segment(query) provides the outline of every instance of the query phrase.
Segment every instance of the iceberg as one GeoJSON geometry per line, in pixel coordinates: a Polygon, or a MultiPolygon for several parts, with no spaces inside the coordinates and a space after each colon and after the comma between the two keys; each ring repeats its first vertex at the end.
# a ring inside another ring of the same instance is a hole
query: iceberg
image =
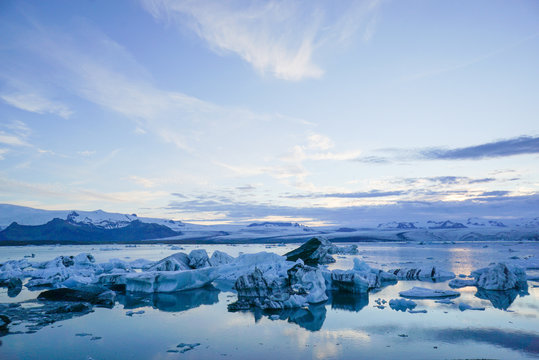
{"type": "Polygon", "coordinates": [[[51,287],[56,288],[64,286],[70,286],[72,287],[89,284],[93,282],[95,274],[103,271],[101,266],[97,265],[93,256],[87,253],[82,253],[75,256],[59,256],[52,260],[34,264],[33,269],[25,272],[24,275],[32,278],[24,285],[28,288],[43,287],[51,287]]]}
{"type": "Polygon", "coordinates": [[[388,272],[395,275],[399,280],[426,280],[430,281],[435,280],[445,280],[455,278],[455,274],[452,272],[440,270],[433,266],[426,266],[428,267],[416,268],[402,268],[389,270],[388,272]]]}
{"type": "Polygon", "coordinates": [[[102,287],[96,286],[84,286],[77,289],[63,288],[47,290],[39,294],[38,299],[40,300],[55,301],[80,302],[87,302],[96,305],[106,306],[110,307],[114,305],[116,294],[112,291],[102,287]]]}
{"type": "Polygon", "coordinates": [[[369,265],[357,258],[354,258],[354,266],[352,270],[332,270],[334,271],[324,273],[328,287],[334,290],[338,290],[353,293],[367,293],[370,289],[382,287],[384,283],[397,281],[397,277],[393,274],[384,271],[371,268],[369,265]]]}
{"type": "Polygon", "coordinates": [[[190,270],[191,268],[189,265],[190,260],[188,256],[184,253],[178,252],[167,257],[155,263],[147,268],[148,271],[171,271],[190,270]]]}
{"type": "Polygon", "coordinates": [[[240,276],[252,273],[257,268],[264,274],[271,277],[287,277],[287,271],[296,263],[288,261],[283,257],[274,253],[264,252],[258,252],[260,253],[248,254],[243,254],[239,256],[230,263],[219,266],[217,269],[219,275],[219,279],[225,280],[236,281],[240,276]]]}
{"type": "Polygon", "coordinates": [[[476,286],[477,284],[476,280],[474,279],[453,279],[447,284],[452,288],[460,288],[470,286],[476,286]]]}
{"type": "Polygon", "coordinates": [[[287,270],[286,275],[281,274],[269,271],[264,274],[258,267],[251,273],[240,276],[237,280],[234,286],[238,293],[238,301],[229,305],[228,309],[232,311],[239,310],[245,310],[253,307],[257,307],[263,309],[281,309],[302,307],[310,304],[319,303],[327,300],[325,281],[319,269],[305,265],[300,260],[287,270]]]}
{"type": "Polygon", "coordinates": [[[390,299],[389,304],[390,308],[396,311],[400,311],[405,312],[410,309],[410,310],[414,309],[417,305],[414,301],[405,299],[390,299]]]}
{"type": "Polygon", "coordinates": [[[224,265],[231,263],[236,259],[224,252],[217,250],[215,250],[212,255],[209,261],[211,266],[215,266],[213,267],[224,265]]]}
{"type": "Polygon", "coordinates": [[[191,251],[188,257],[189,257],[189,266],[194,269],[197,269],[211,266],[207,252],[203,249],[196,249],[191,251]]]}
{"type": "Polygon", "coordinates": [[[493,264],[487,267],[473,271],[471,275],[473,276],[477,284],[477,287],[487,290],[506,290],[523,288],[527,286],[527,277],[525,271],[519,267],[515,267],[509,268],[505,263],[500,263],[496,264],[493,264]]]}
{"type": "Polygon", "coordinates": [[[173,292],[200,288],[209,284],[219,276],[215,268],[203,268],[201,269],[174,271],[151,271],[139,273],[133,273],[126,275],[126,291],[131,292],[141,292],[145,293],[164,292],[173,292]]]}

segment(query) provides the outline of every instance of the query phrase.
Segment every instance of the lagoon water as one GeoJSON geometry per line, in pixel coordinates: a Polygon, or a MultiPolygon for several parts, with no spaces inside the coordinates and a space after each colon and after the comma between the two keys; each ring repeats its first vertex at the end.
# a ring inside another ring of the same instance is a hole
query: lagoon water
{"type": "MultiPolygon", "coordinates": [[[[389,300],[399,298],[399,292],[417,286],[449,290],[447,282],[401,281],[365,296],[331,292],[328,302],[301,309],[267,313],[258,311],[228,312],[227,305],[237,299],[231,283],[217,282],[211,287],[172,294],[131,294],[120,296],[114,308],[96,308],[92,313],[52,324],[28,335],[25,322],[11,327],[10,332],[22,332],[1,337],[0,359],[254,359],[484,359],[539,359],[539,281],[529,281],[527,291],[478,291],[474,286],[457,289],[461,294],[452,304],[437,303],[433,300],[416,300],[416,310],[426,310],[426,313],[411,313],[392,310],[388,305],[389,300]],[[482,311],[473,310],[459,311],[460,303],[486,308],[482,311]]],[[[329,269],[350,269],[355,257],[359,257],[372,267],[386,269],[428,264],[459,274],[468,274],[473,270],[498,261],[526,266],[528,274],[536,275],[539,268],[539,245],[535,242],[481,242],[452,244],[358,243],[360,255],[336,256],[337,260],[329,269]]],[[[0,262],[35,255],[30,261],[48,260],[60,255],[74,255],[89,251],[100,263],[112,258],[131,260],[139,258],[158,260],[178,251],[167,245],[140,245],[136,247],[121,245],[86,246],[33,246],[1,248],[0,262]]],[[[283,246],[243,245],[182,245],[185,252],[204,247],[210,255],[215,250],[225,251],[231,255],[268,251],[282,254],[298,246],[294,244],[283,246]]],[[[25,289],[14,298],[8,297],[6,288],[0,288],[0,303],[25,301],[24,306],[40,306],[34,300],[40,292],[25,289]]]]}

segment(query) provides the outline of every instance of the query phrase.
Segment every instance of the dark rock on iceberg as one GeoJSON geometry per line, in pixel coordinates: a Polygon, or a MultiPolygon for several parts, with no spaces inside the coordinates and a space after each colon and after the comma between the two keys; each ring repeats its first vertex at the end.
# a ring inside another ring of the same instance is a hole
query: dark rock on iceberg
{"type": "Polygon", "coordinates": [[[38,297],[39,300],[56,301],[79,302],[87,302],[96,305],[111,307],[114,305],[115,297],[115,293],[108,289],[97,286],[85,286],[77,289],[63,288],[48,290],[41,293],[38,297]]]}
{"type": "Polygon", "coordinates": [[[330,255],[330,251],[333,245],[328,240],[321,238],[312,238],[298,248],[292,251],[285,254],[288,261],[295,261],[299,259],[303,260],[306,265],[315,266],[319,264],[326,264],[335,262],[335,259],[330,255]]]}
{"type": "Polygon", "coordinates": [[[92,311],[92,307],[90,304],[86,303],[67,303],[69,304],[64,304],[50,310],[46,311],[47,314],[55,314],[76,313],[88,313],[92,311]]]}
{"type": "Polygon", "coordinates": [[[16,297],[22,290],[22,282],[20,278],[11,278],[7,281],[8,295],[10,297],[16,297]]]}
{"type": "Polygon", "coordinates": [[[5,330],[9,327],[8,326],[11,322],[10,318],[8,316],[0,314],[0,331],[5,330]]]}

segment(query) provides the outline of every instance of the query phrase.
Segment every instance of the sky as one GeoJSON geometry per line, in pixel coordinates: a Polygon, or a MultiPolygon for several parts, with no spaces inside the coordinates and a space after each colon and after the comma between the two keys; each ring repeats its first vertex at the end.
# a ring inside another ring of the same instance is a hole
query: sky
{"type": "Polygon", "coordinates": [[[425,0],[299,1],[186,1],[180,0],[104,1],[22,1],[0,1],[0,202],[46,209],[104,210],[207,224],[244,223],[262,220],[301,222],[308,225],[356,224],[427,219],[460,219],[472,216],[498,219],[539,216],[539,1],[429,1],[425,0]]]}

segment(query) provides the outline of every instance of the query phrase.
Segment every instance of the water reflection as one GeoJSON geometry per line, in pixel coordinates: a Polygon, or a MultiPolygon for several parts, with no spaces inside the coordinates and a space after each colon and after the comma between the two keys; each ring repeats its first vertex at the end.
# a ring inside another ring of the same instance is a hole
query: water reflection
{"type": "Polygon", "coordinates": [[[369,301],[368,294],[358,294],[348,293],[333,291],[329,291],[328,294],[329,299],[328,302],[331,303],[331,308],[334,309],[344,310],[354,312],[358,312],[368,305],[369,301]]]}
{"type": "Polygon", "coordinates": [[[179,312],[189,310],[204,305],[210,305],[215,304],[219,301],[218,296],[221,291],[212,286],[202,288],[172,293],[154,293],[150,294],[138,293],[128,293],[117,298],[119,303],[123,305],[125,309],[134,309],[142,307],[151,306],[162,311],[169,312],[179,312]]]}
{"type": "Polygon", "coordinates": [[[320,304],[309,305],[308,307],[300,308],[267,311],[255,308],[251,311],[257,323],[262,317],[266,317],[272,320],[281,320],[296,324],[302,328],[313,332],[318,331],[321,329],[326,318],[327,311],[324,303],[320,304]]]}
{"type": "Polygon", "coordinates": [[[523,296],[529,295],[527,288],[519,290],[514,289],[502,291],[494,290],[487,290],[479,288],[478,289],[475,295],[478,298],[490,301],[494,308],[503,310],[507,310],[514,301],[518,295],[523,296]]]}
{"type": "Polygon", "coordinates": [[[284,320],[299,325],[300,327],[313,332],[319,331],[322,327],[326,317],[327,310],[326,305],[330,304],[332,309],[343,310],[353,312],[359,312],[368,305],[369,301],[368,294],[360,294],[346,293],[335,291],[328,291],[328,301],[324,303],[309,305],[308,307],[279,310],[263,310],[256,308],[246,311],[252,313],[256,322],[265,317],[274,320],[284,320]]]}
{"type": "Polygon", "coordinates": [[[445,341],[457,343],[463,341],[473,341],[486,343],[518,351],[522,351],[536,355],[539,354],[539,337],[534,333],[527,332],[496,329],[487,329],[444,329],[432,331],[432,334],[437,338],[445,341]]]}

